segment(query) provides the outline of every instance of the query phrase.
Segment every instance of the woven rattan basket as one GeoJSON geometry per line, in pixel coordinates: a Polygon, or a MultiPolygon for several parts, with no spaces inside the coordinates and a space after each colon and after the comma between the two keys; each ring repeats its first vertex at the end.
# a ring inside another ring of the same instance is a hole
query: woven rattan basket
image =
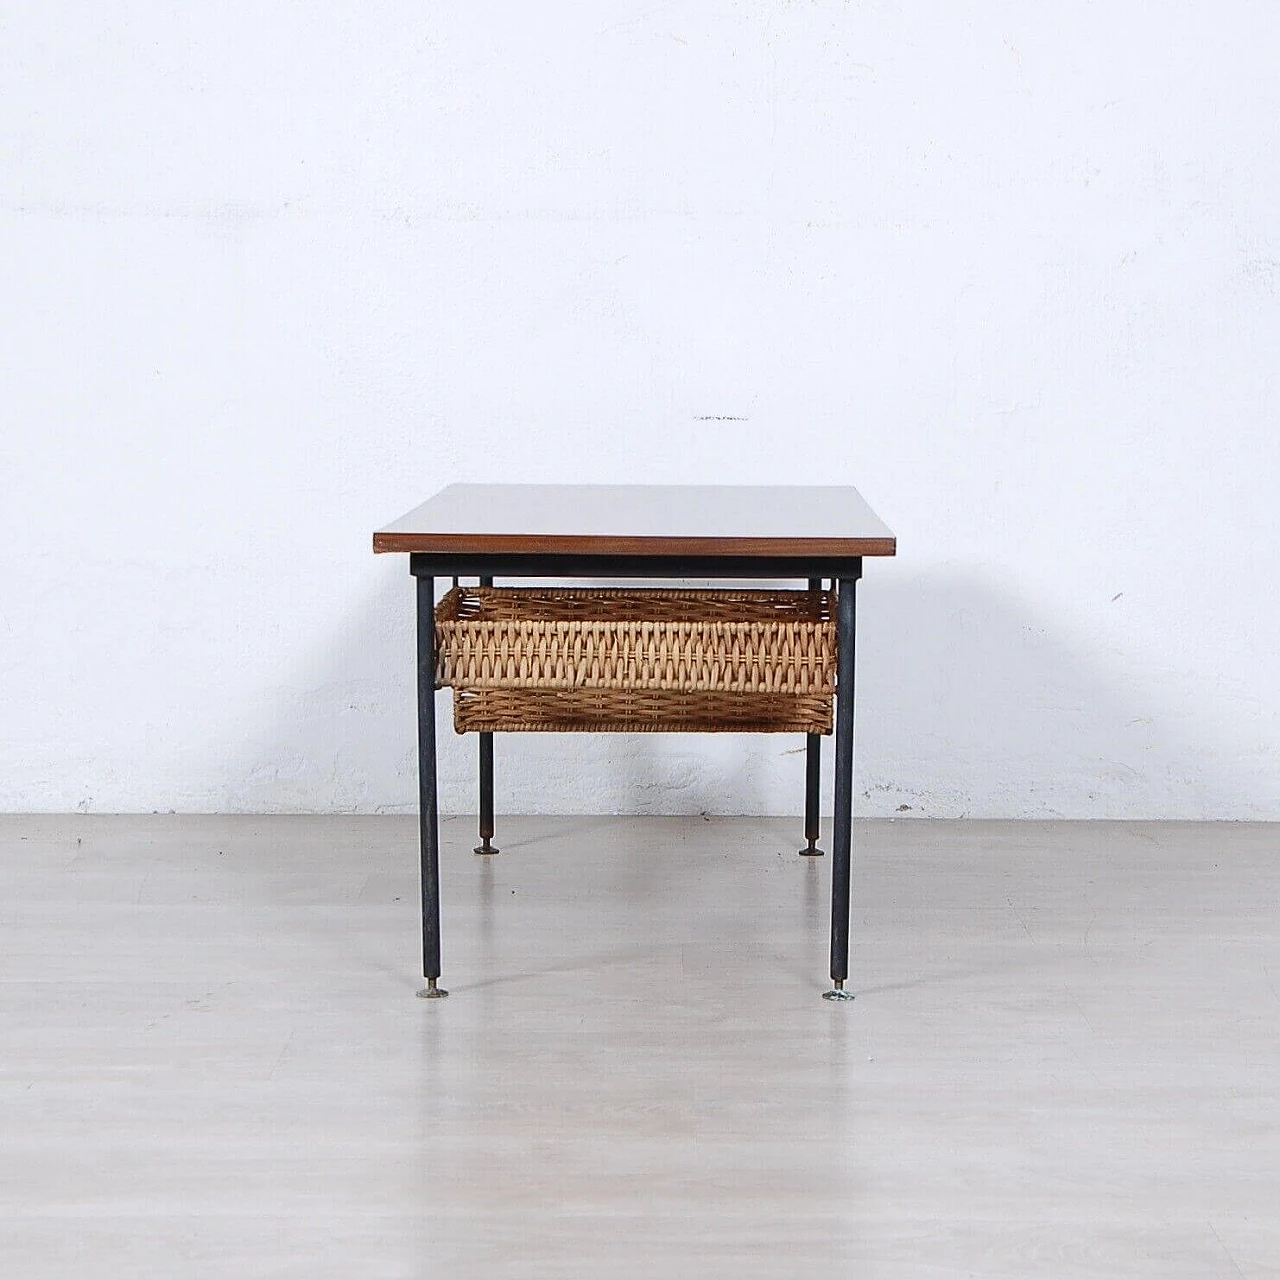
{"type": "Polygon", "coordinates": [[[825,591],[645,590],[454,587],[436,609],[436,683],[453,689],[456,731],[643,731],[831,733],[836,664],[834,594],[825,591]]]}

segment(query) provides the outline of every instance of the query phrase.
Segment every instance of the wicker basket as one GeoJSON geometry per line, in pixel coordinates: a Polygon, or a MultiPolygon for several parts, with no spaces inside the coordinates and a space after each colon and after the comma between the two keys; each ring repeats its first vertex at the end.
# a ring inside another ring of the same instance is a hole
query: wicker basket
{"type": "Polygon", "coordinates": [[[836,663],[835,595],[824,591],[728,591],[495,588],[454,587],[436,607],[436,687],[453,687],[456,732],[547,731],[831,732],[836,663]]]}

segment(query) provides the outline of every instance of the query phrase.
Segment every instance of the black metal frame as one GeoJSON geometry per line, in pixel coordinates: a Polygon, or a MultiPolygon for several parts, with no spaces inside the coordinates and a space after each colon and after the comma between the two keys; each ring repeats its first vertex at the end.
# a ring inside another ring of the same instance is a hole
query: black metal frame
{"type": "MultiPolygon", "coordinates": [[[[427,986],[419,994],[430,999],[447,995],[438,985],[440,971],[439,827],[436,771],[434,578],[472,576],[489,586],[495,577],[692,579],[806,579],[811,590],[819,589],[823,578],[831,579],[836,590],[838,644],[835,743],[835,808],[832,847],[830,974],[833,984],[824,999],[852,999],[847,992],[851,862],[856,590],[862,567],[861,557],[835,557],[818,560],[760,557],[702,557],[557,554],[411,554],[409,568],[417,583],[417,685],[423,965],[427,986]]],[[[821,737],[808,734],[806,744],[805,855],[817,855],[821,737]]],[[[476,853],[493,853],[493,734],[483,732],[480,736],[480,844],[476,853]]]]}

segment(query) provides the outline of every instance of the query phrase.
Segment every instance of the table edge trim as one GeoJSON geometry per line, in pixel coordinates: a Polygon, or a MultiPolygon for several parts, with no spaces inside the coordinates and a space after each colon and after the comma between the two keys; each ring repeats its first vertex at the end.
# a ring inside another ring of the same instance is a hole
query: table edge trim
{"type": "Polygon", "coordinates": [[[373,534],[373,553],[585,555],[683,556],[785,558],[808,557],[871,557],[896,555],[896,536],[856,538],[656,537],[618,536],[400,533],[379,530],[373,534]]]}

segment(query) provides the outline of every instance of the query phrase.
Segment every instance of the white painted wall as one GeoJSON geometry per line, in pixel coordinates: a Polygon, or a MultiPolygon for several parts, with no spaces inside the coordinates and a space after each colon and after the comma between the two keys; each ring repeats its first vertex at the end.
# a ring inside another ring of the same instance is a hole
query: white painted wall
{"type": "MultiPolygon", "coordinates": [[[[0,40],[0,414],[0,808],[50,810],[401,810],[414,806],[410,584],[403,559],[370,555],[369,532],[449,481],[854,483],[899,533],[900,558],[869,564],[862,594],[858,805],[870,814],[1280,817],[1276,494],[1280,484],[1280,29],[1272,3],[638,3],[69,4],[6,5],[0,40]]],[[[802,791],[801,743],[778,738],[501,738],[499,810],[797,812],[802,791]]],[[[474,742],[445,736],[444,808],[471,809],[474,742]]]]}

